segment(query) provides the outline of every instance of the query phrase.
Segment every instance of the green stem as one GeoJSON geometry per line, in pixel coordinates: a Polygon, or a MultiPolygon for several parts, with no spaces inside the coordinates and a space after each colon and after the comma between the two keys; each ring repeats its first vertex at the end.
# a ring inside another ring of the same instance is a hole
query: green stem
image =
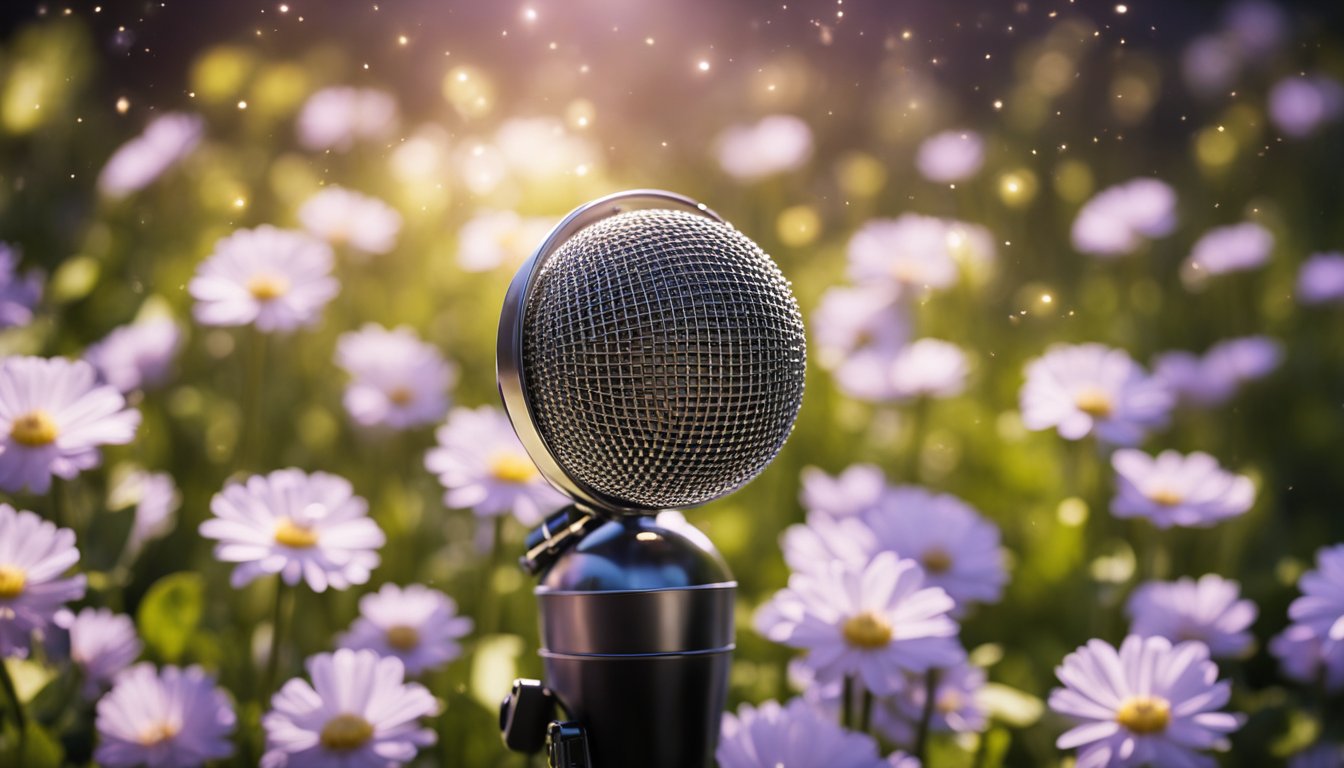
{"type": "MultiPolygon", "coordinates": [[[[1109,554],[1111,540],[1114,535],[1114,522],[1109,509],[1104,479],[1105,471],[1105,458],[1099,442],[1090,436],[1076,442],[1075,483],[1078,497],[1084,500],[1088,510],[1088,516],[1085,531],[1085,568],[1098,558],[1109,554]]],[[[1088,616],[1089,630],[1092,636],[1104,637],[1108,621],[1109,612],[1104,604],[1105,584],[1087,576],[1082,582],[1090,591],[1088,616]]]]}
{"type": "Polygon", "coordinates": [[[872,692],[865,687],[862,693],[862,698],[860,712],[860,721],[859,730],[866,733],[871,731],[874,696],[872,692]]]}
{"type": "Polygon", "coordinates": [[[991,726],[981,733],[980,732],[972,762],[972,768],[983,768],[988,757],[988,746],[989,736],[993,730],[991,726]]]}
{"type": "Polygon", "coordinates": [[[1145,571],[1144,575],[1147,580],[1159,580],[1167,578],[1172,560],[1168,551],[1168,535],[1173,532],[1160,530],[1146,521],[1136,520],[1136,533],[1135,540],[1145,543],[1145,571]]]}
{"type": "Polygon", "coordinates": [[[284,641],[291,623],[294,610],[295,590],[287,585],[277,576],[272,630],[271,645],[262,686],[259,690],[259,700],[263,710],[269,707],[269,699],[275,689],[280,657],[284,649],[284,641]]]}
{"type": "MultiPolygon", "coordinates": [[[[502,551],[505,520],[504,514],[493,517],[493,527],[490,556],[487,567],[482,571],[481,595],[491,595],[494,576],[499,567],[503,555],[502,551]]],[[[499,630],[501,619],[499,606],[502,601],[497,599],[486,599],[482,607],[481,618],[481,636],[493,634],[499,630]]]]}
{"type": "Polygon", "coordinates": [[[439,715],[437,724],[440,754],[444,765],[463,764],[464,756],[462,743],[464,739],[454,739],[451,732],[452,720],[452,706],[451,699],[453,692],[449,674],[445,668],[435,675],[435,687],[442,692],[443,703],[443,710],[439,715]],[[458,755],[452,755],[454,749],[458,750],[458,755]]]}
{"type": "Polygon", "coordinates": [[[66,528],[70,527],[66,519],[67,513],[61,488],[62,480],[53,476],[49,490],[49,494],[52,522],[59,528],[66,528]]]}
{"type": "Polygon", "coordinates": [[[841,714],[841,726],[844,728],[851,728],[853,720],[853,691],[854,681],[852,675],[845,675],[842,687],[841,714]]]}
{"type": "Polygon", "coordinates": [[[267,351],[267,335],[252,327],[247,337],[249,346],[248,357],[246,390],[243,401],[246,409],[243,428],[245,431],[240,441],[242,448],[242,466],[258,470],[262,469],[262,461],[263,397],[267,351]]]}
{"type": "Polygon", "coordinates": [[[922,765],[927,764],[926,754],[933,713],[936,705],[936,697],[939,673],[938,669],[932,668],[926,673],[925,682],[925,700],[917,730],[915,745],[915,755],[922,765]]]}
{"type": "Polygon", "coordinates": [[[27,717],[23,703],[18,694],[4,660],[0,659],[0,686],[4,689],[8,699],[12,702],[15,720],[19,733],[19,754],[23,754],[24,750],[27,731],[26,726],[27,717]]]}
{"type": "Polygon", "coordinates": [[[912,484],[918,484],[924,435],[927,427],[929,406],[929,397],[919,397],[914,403],[911,414],[910,437],[907,449],[906,464],[903,480],[912,484]]]}

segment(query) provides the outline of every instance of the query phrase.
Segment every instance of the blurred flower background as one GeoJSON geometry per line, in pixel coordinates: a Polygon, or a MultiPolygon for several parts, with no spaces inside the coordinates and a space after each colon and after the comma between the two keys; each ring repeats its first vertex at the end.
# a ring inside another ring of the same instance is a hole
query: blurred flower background
{"type": "Polygon", "coordinates": [[[500,747],[495,708],[514,676],[541,676],[532,584],[513,564],[527,528],[564,501],[543,483],[501,416],[494,381],[494,326],[511,273],[566,211],[598,195],[637,186],[671,189],[703,200],[771,253],[794,284],[812,344],[805,402],[794,434],[772,467],[743,490],[687,515],[720,549],[740,581],[737,651],[719,759],[722,766],[1344,765],[1344,140],[1344,8],[1331,4],[1044,1],[641,3],[583,0],[199,3],[86,1],[4,4],[0,40],[0,500],[0,765],[537,765],[500,747]]]}

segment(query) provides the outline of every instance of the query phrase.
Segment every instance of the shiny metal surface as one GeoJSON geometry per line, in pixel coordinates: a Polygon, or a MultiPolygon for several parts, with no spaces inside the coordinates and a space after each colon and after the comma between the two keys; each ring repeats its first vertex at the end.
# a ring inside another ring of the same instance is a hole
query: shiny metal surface
{"type": "Polygon", "coordinates": [[[805,348],[802,320],[787,280],[761,248],[699,204],[672,194],[646,191],[615,196],[581,208],[563,222],[514,279],[501,320],[498,366],[500,387],[515,428],[544,475],[569,495],[608,512],[639,513],[700,504],[734,490],[757,475],[783,446],[801,404],[805,348]]]}

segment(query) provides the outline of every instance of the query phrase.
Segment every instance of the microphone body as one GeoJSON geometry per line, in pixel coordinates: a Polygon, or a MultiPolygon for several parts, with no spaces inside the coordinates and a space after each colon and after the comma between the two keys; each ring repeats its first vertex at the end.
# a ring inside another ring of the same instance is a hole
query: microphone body
{"type": "Polygon", "coordinates": [[[681,533],[658,526],[652,518],[630,517],[607,521],[558,558],[544,574],[536,591],[541,617],[542,655],[548,686],[571,720],[586,728],[590,763],[597,768],[640,766],[644,768],[707,768],[712,767],[734,645],[734,600],[737,586],[718,553],[681,533]]]}
{"type": "Polygon", "coordinates": [[[551,768],[712,768],[734,642],[735,581],[707,537],[685,523],[658,524],[658,511],[696,506],[731,492],[758,475],[782,448],[801,405],[806,351],[802,320],[788,282],[761,248],[698,202],[671,193],[644,189],[613,195],[581,206],[558,224],[512,281],[501,314],[496,365],[500,393],[518,437],[545,478],[577,503],[546,520],[528,539],[522,567],[540,578],[537,589],[546,682],[519,679],[501,707],[500,726],[506,746],[527,753],[546,748],[551,768]],[[566,719],[551,719],[558,707],[566,719]]]}

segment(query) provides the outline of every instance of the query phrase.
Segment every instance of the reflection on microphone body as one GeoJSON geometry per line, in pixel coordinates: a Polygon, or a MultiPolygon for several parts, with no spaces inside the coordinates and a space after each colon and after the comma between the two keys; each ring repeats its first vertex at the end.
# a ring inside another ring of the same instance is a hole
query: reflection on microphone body
{"type": "Polygon", "coordinates": [[[636,191],[609,196],[580,207],[558,225],[513,279],[501,314],[497,366],[500,391],[514,428],[544,477],[576,501],[529,536],[522,566],[537,576],[545,682],[519,680],[500,710],[505,745],[527,753],[546,748],[551,765],[567,768],[708,768],[712,766],[734,643],[735,581],[709,539],[668,510],[698,505],[733,491],[759,474],[784,445],[801,403],[805,357],[803,324],[789,285],[768,254],[704,206],[668,192],[636,191]]]}

